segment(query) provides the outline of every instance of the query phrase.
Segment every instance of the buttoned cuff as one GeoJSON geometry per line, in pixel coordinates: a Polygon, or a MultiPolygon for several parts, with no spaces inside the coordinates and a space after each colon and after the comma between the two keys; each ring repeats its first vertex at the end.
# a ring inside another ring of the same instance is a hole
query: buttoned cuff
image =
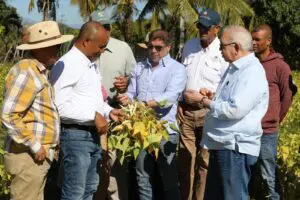
{"type": "Polygon", "coordinates": [[[30,147],[32,152],[35,153],[36,153],[40,150],[41,146],[42,145],[38,142],[36,142],[30,147]]]}

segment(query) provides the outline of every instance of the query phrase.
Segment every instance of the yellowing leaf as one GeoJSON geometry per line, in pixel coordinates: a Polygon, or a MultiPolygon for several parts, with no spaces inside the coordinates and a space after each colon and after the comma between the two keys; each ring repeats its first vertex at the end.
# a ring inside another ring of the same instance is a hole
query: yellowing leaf
{"type": "Polygon", "coordinates": [[[158,156],[159,150],[160,149],[156,148],[154,149],[155,153],[156,161],[158,158],[158,156]]]}
{"type": "Polygon", "coordinates": [[[138,155],[139,155],[140,151],[137,147],[136,149],[133,150],[134,159],[136,160],[138,155]]]}
{"type": "Polygon", "coordinates": [[[121,125],[119,125],[113,128],[112,131],[113,132],[121,131],[125,128],[124,127],[121,123],[121,125]]]}
{"type": "Polygon", "coordinates": [[[135,122],[133,126],[134,131],[133,134],[133,135],[137,135],[135,134],[139,133],[143,136],[149,135],[148,134],[148,133],[145,126],[143,122],[135,122]]]}

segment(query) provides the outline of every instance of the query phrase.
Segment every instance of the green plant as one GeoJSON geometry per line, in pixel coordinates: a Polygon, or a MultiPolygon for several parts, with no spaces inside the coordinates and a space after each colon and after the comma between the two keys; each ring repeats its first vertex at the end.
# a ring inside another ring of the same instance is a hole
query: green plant
{"type": "MultiPolygon", "coordinates": [[[[300,199],[300,134],[300,96],[299,92],[293,97],[293,103],[286,117],[281,125],[280,130],[279,142],[278,151],[278,164],[281,186],[283,194],[283,199],[289,200],[300,199]]],[[[296,72],[293,72],[293,78],[299,89],[300,83],[300,71],[296,72]]]]}

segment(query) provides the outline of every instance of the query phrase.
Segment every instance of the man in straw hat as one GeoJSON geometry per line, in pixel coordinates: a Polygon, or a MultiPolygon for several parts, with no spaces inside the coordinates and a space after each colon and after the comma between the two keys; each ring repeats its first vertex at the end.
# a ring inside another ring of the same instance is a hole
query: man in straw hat
{"type": "Polygon", "coordinates": [[[11,190],[11,199],[18,200],[44,200],[43,193],[47,173],[53,158],[54,151],[58,143],[59,133],[59,118],[58,113],[54,104],[51,86],[47,79],[48,75],[48,69],[58,60],[59,45],[72,39],[74,35],[61,35],[57,22],[45,21],[33,25],[28,28],[29,36],[27,43],[17,47],[18,50],[31,50],[31,58],[22,60],[12,67],[6,78],[3,108],[2,107],[1,119],[8,133],[4,158],[6,170],[12,175],[11,190]]]}
{"type": "Polygon", "coordinates": [[[108,42],[109,37],[103,26],[99,22],[91,21],[84,24],[81,28],[79,35],[70,51],[63,56],[55,65],[51,71],[50,78],[55,90],[55,101],[60,115],[62,131],[60,135],[60,143],[62,155],[63,171],[64,171],[61,196],[61,200],[75,200],[79,199],[92,200],[94,193],[96,192],[99,181],[99,171],[97,167],[101,160],[101,152],[102,148],[99,137],[107,133],[108,129],[108,118],[115,120],[122,114],[121,110],[114,109],[103,101],[103,95],[101,91],[101,74],[97,66],[94,62],[105,50],[108,42]]]}

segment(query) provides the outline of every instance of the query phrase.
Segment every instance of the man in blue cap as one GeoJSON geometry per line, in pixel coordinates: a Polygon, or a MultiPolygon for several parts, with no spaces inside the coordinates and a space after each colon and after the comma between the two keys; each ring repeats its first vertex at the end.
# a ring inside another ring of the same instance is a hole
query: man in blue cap
{"type": "MultiPolygon", "coordinates": [[[[99,8],[91,14],[90,19],[101,23],[110,37],[105,51],[95,62],[100,71],[102,83],[107,92],[108,96],[107,100],[110,106],[117,108],[119,106],[114,97],[118,93],[122,93],[126,92],[130,75],[136,63],[133,53],[129,45],[125,42],[111,37],[111,33],[113,20],[111,14],[108,9],[103,8],[99,8]]],[[[126,200],[128,199],[127,178],[127,166],[121,166],[117,160],[114,152],[109,152],[109,159],[104,159],[101,171],[101,179],[99,192],[97,195],[97,199],[103,199],[107,195],[109,195],[109,199],[117,200],[119,199],[126,200]]],[[[104,144],[107,140],[106,135],[103,135],[101,139],[102,146],[106,146],[104,144]]]]}
{"type": "Polygon", "coordinates": [[[220,49],[220,41],[217,36],[218,33],[221,27],[221,21],[220,16],[216,11],[206,8],[208,9],[202,9],[199,13],[199,17],[195,24],[198,28],[200,37],[192,39],[185,44],[183,51],[183,55],[182,62],[186,67],[188,78],[184,94],[185,98],[179,103],[178,112],[178,117],[182,126],[182,133],[180,138],[179,161],[179,176],[182,199],[185,200],[192,200],[190,199],[202,200],[204,195],[209,156],[208,151],[199,147],[199,144],[201,140],[204,121],[204,117],[208,111],[202,104],[196,102],[196,98],[201,88],[210,88],[211,91],[215,92],[223,73],[229,65],[223,58],[220,49]]]}

